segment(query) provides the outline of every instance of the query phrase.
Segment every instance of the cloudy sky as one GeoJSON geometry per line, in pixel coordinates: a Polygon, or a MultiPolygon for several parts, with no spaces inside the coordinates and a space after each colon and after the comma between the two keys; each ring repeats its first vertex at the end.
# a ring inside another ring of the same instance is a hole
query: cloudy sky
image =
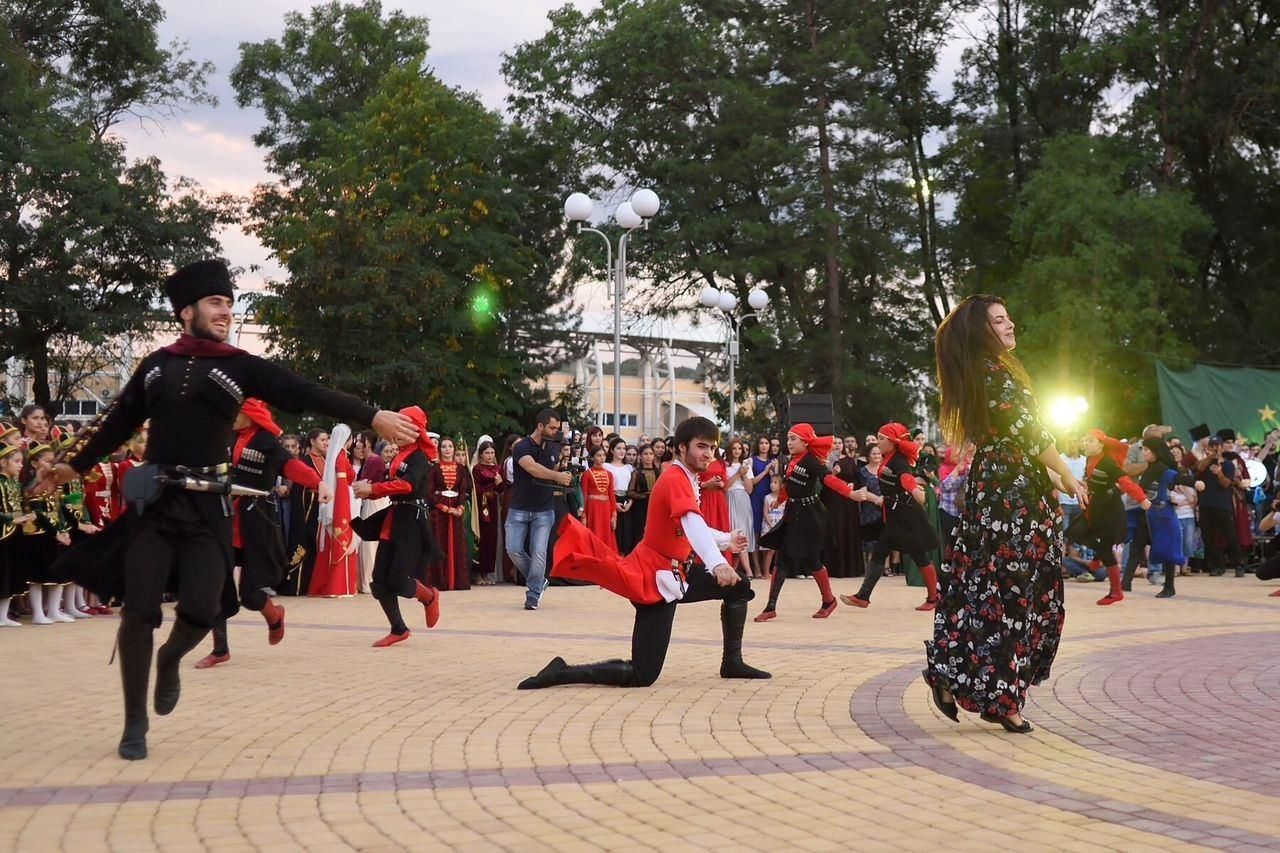
{"type": "MultiPolygon", "coordinates": [[[[211,61],[217,67],[210,88],[220,101],[217,107],[197,107],[166,121],[161,125],[123,122],[116,131],[126,139],[130,156],[159,156],[169,176],[184,175],[197,180],[210,191],[246,194],[258,183],[270,179],[250,136],[262,126],[261,112],[237,107],[228,76],[238,59],[240,43],[280,37],[286,12],[308,10],[315,3],[304,0],[218,0],[213,4],[193,0],[163,0],[167,16],[161,27],[162,40],[186,40],[191,58],[211,61]]],[[[429,63],[444,82],[478,94],[490,108],[501,109],[506,92],[500,73],[501,57],[519,43],[539,37],[547,28],[546,13],[569,2],[583,10],[596,6],[596,0],[384,0],[384,9],[399,9],[430,21],[429,63]]],[[[262,276],[275,277],[281,272],[256,240],[233,228],[222,235],[226,255],[240,267],[262,266],[262,272],[245,274],[242,284],[252,287],[262,276]]]]}

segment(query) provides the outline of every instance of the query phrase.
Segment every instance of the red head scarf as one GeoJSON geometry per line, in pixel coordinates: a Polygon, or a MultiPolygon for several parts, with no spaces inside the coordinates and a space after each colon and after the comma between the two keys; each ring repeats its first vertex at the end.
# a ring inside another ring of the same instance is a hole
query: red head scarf
{"type": "Polygon", "coordinates": [[[795,435],[807,444],[807,453],[816,457],[825,464],[828,456],[834,444],[835,436],[817,436],[812,426],[806,422],[792,425],[788,432],[795,435]]]}
{"type": "Polygon", "coordinates": [[[276,424],[270,411],[265,402],[257,398],[246,398],[242,405],[241,413],[247,417],[252,424],[274,436],[282,435],[282,429],[276,424]]]}
{"type": "MultiPolygon", "coordinates": [[[[878,431],[878,435],[890,439],[895,445],[895,453],[903,456],[910,465],[914,466],[918,460],[919,446],[910,440],[909,430],[902,424],[895,422],[891,422],[882,426],[878,431]]],[[[889,458],[896,454],[892,454],[884,460],[887,464],[889,458]]]]}
{"type": "Polygon", "coordinates": [[[431,461],[435,462],[438,458],[438,451],[436,443],[427,433],[429,422],[428,416],[419,406],[409,406],[398,410],[400,414],[408,418],[417,426],[419,435],[417,445],[431,461]]]}
{"type": "Polygon", "coordinates": [[[1098,440],[1103,446],[1105,452],[1119,465],[1125,465],[1128,447],[1127,443],[1109,436],[1099,429],[1094,428],[1087,431],[1086,435],[1090,436],[1098,440]]]}

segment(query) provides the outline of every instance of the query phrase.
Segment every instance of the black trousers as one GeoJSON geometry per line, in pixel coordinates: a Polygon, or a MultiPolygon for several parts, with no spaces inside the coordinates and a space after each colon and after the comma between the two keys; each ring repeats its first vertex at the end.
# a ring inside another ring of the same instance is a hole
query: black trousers
{"type": "Polygon", "coordinates": [[[135,523],[134,533],[125,553],[126,591],[123,610],[157,629],[162,621],[161,601],[172,580],[176,580],[178,616],[192,625],[207,629],[212,627],[222,611],[222,594],[228,571],[225,537],[214,529],[198,502],[211,498],[170,490],[135,523]]]}
{"type": "Polygon", "coordinates": [[[1233,510],[1200,506],[1200,525],[1205,548],[1206,563],[1211,572],[1224,569],[1224,551],[1228,562],[1234,567],[1242,565],[1243,559],[1235,528],[1235,518],[1233,510]],[[1226,548],[1219,543],[1220,537],[1226,548]]]}
{"type": "Polygon", "coordinates": [[[380,540],[377,548],[370,586],[371,593],[382,607],[389,623],[392,633],[399,635],[408,631],[401,614],[398,598],[415,598],[417,582],[409,573],[396,565],[396,544],[394,540],[380,540]]]}
{"type": "Polygon", "coordinates": [[[738,582],[732,586],[722,587],[705,567],[697,565],[688,573],[688,590],[680,601],[645,605],[635,603],[635,619],[633,629],[631,662],[636,674],[637,686],[651,686],[661,674],[669,646],[677,604],[687,604],[715,600],[746,603],[754,597],[749,578],[740,572],[738,582]]]}

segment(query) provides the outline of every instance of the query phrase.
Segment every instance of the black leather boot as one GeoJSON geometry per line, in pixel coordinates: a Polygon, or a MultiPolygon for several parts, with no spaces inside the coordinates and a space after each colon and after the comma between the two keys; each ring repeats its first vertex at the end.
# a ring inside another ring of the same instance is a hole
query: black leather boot
{"type": "Polygon", "coordinates": [[[156,657],[156,670],[157,674],[154,701],[154,709],[158,715],[167,715],[173,711],[179,699],[180,693],[180,664],[182,657],[199,645],[209,633],[209,629],[195,626],[178,616],[168,638],[158,651],[156,657]]]}
{"type": "Polygon", "coordinates": [[[118,748],[118,755],[127,760],[141,760],[147,757],[146,737],[149,727],[147,708],[147,694],[153,647],[153,628],[141,620],[133,618],[126,612],[122,617],[118,633],[118,648],[125,715],[125,726],[118,748]]]}
{"type": "Polygon", "coordinates": [[[582,665],[569,665],[560,657],[556,657],[543,668],[537,675],[527,678],[518,685],[518,690],[539,689],[552,686],[574,684],[594,684],[614,686],[635,686],[636,682],[635,670],[631,662],[620,659],[614,659],[582,665]]]}
{"type": "Polygon", "coordinates": [[[1155,597],[1160,598],[1170,598],[1176,596],[1175,583],[1175,576],[1178,568],[1169,563],[1165,567],[1163,586],[1161,591],[1157,593],[1155,597]]]}
{"type": "Polygon", "coordinates": [[[722,678],[764,679],[771,678],[771,674],[745,664],[742,659],[742,640],[747,614],[748,601],[744,599],[724,601],[721,606],[721,614],[724,648],[720,673],[722,678]]]}

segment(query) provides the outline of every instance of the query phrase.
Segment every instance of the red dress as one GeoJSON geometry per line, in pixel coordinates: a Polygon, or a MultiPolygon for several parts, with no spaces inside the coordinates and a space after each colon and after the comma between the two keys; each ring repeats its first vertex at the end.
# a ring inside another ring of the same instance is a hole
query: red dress
{"type": "Polygon", "coordinates": [[[488,466],[479,463],[471,470],[476,496],[472,522],[477,542],[479,570],[482,576],[493,575],[496,579],[499,568],[499,558],[501,513],[500,498],[506,486],[505,481],[499,480],[500,467],[496,465],[488,466]]]}
{"type": "Polygon", "coordinates": [[[104,527],[115,517],[116,502],[115,493],[116,470],[112,464],[106,461],[97,463],[85,473],[82,479],[85,490],[84,504],[90,520],[95,526],[104,527]]]}
{"type": "Polygon", "coordinates": [[[443,511],[441,507],[457,508],[467,506],[472,489],[470,473],[466,466],[457,462],[440,461],[431,468],[428,477],[428,493],[432,508],[430,514],[433,535],[444,556],[441,560],[431,563],[428,568],[427,584],[439,590],[464,590],[470,588],[470,567],[463,518],[443,511]]]}
{"type": "Polygon", "coordinates": [[[613,524],[617,514],[617,503],[613,476],[608,470],[601,468],[591,468],[582,474],[581,485],[584,501],[585,526],[617,554],[617,547],[613,524]]]}
{"type": "Polygon", "coordinates": [[[112,489],[113,493],[112,497],[113,505],[111,515],[113,519],[121,516],[127,509],[127,505],[124,500],[122,488],[126,474],[133,468],[144,463],[130,453],[126,458],[113,466],[114,470],[112,489]]]}
{"type": "Polygon", "coordinates": [[[307,595],[312,596],[334,597],[339,596],[353,596],[358,592],[359,574],[358,549],[352,549],[353,532],[350,526],[352,514],[352,498],[350,487],[354,480],[354,471],[346,454],[337,455],[335,475],[333,529],[332,535],[321,526],[317,536],[315,561],[307,595]]]}
{"type": "MultiPolygon", "coordinates": [[[[717,476],[721,478],[722,488],[718,490],[702,489],[700,493],[701,513],[708,526],[714,530],[725,532],[732,531],[727,495],[724,487],[727,483],[728,477],[727,467],[723,461],[716,459],[711,462],[706,471],[699,473],[699,483],[703,484],[717,476]]],[[[726,560],[732,565],[735,561],[729,552],[724,552],[726,560]]]]}

